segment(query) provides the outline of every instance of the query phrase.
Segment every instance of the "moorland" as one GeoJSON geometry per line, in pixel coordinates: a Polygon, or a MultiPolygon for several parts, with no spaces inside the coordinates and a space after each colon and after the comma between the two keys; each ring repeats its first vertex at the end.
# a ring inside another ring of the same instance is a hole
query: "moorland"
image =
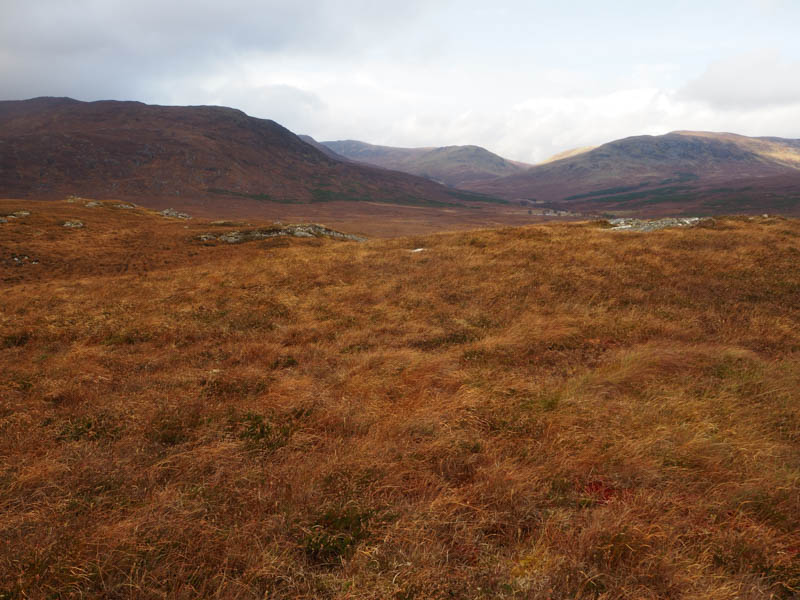
{"type": "Polygon", "coordinates": [[[73,200],[0,200],[0,242],[0,598],[603,598],[686,598],[712,600],[796,598],[800,588],[800,220],[778,217],[717,217],[694,226],[643,233],[611,230],[602,220],[377,238],[341,217],[339,230],[369,234],[366,242],[282,236],[231,245],[216,234],[268,226],[272,223],[171,219],[137,205],[73,200]]]}

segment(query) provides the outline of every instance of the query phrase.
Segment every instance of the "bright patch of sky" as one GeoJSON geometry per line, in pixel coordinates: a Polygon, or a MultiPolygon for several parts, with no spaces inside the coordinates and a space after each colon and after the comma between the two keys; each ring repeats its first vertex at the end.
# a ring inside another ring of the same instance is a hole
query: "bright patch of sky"
{"type": "Polygon", "coordinates": [[[800,138],[800,3],[795,0],[675,0],[669,3],[574,0],[556,3],[542,1],[408,0],[402,3],[376,0],[245,0],[174,2],[163,0],[0,0],[0,98],[19,99],[42,95],[69,96],[85,100],[130,99],[163,104],[219,104],[239,108],[252,115],[275,120],[298,133],[307,133],[320,140],[351,139],[396,146],[480,145],[511,159],[534,162],[568,148],[595,145],[630,135],[659,134],[678,129],[695,129],[800,138]]]}

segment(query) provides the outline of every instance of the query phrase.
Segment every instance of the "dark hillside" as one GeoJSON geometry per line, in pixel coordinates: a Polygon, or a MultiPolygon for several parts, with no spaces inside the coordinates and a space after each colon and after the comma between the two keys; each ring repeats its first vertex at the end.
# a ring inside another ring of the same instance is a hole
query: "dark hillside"
{"type": "Polygon", "coordinates": [[[135,102],[106,101],[86,103],[67,99],[39,98],[20,102],[0,102],[0,195],[7,197],[61,197],[72,194],[90,197],[143,198],[178,198],[184,208],[196,199],[214,199],[222,203],[226,197],[262,202],[372,201],[427,205],[460,203],[445,188],[420,177],[338,161],[299,139],[296,135],[273,121],[250,117],[238,110],[213,106],[179,107],[151,106],[135,102]]]}

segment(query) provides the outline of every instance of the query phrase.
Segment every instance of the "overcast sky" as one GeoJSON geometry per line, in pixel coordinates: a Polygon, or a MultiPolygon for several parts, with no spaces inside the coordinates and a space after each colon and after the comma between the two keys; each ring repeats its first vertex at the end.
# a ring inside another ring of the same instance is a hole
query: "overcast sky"
{"type": "Polygon", "coordinates": [[[535,162],[564,149],[597,144],[630,135],[659,134],[678,129],[697,129],[800,138],[800,0],[675,0],[655,3],[638,0],[487,1],[483,0],[243,0],[174,2],[169,0],[0,0],[0,99],[21,99],[43,95],[72,97],[83,100],[128,99],[161,104],[218,104],[239,108],[252,115],[275,120],[297,133],[307,133],[320,140],[352,139],[397,146],[477,144],[512,159],[535,162]]]}

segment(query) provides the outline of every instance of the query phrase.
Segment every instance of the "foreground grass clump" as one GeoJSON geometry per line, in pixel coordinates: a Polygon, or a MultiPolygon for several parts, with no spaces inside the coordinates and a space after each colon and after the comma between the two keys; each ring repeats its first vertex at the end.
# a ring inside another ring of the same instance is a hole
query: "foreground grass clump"
{"type": "Polygon", "coordinates": [[[42,202],[25,222],[3,224],[0,240],[0,598],[604,598],[794,598],[800,587],[800,221],[721,219],[706,227],[643,233],[608,232],[592,224],[563,224],[356,243],[297,239],[285,244],[202,245],[192,230],[141,211],[99,211],[42,202]],[[13,267],[3,259],[22,250],[40,263],[13,267]],[[79,217],[87,227],[66,231],[58,222],[79,217]]]}

